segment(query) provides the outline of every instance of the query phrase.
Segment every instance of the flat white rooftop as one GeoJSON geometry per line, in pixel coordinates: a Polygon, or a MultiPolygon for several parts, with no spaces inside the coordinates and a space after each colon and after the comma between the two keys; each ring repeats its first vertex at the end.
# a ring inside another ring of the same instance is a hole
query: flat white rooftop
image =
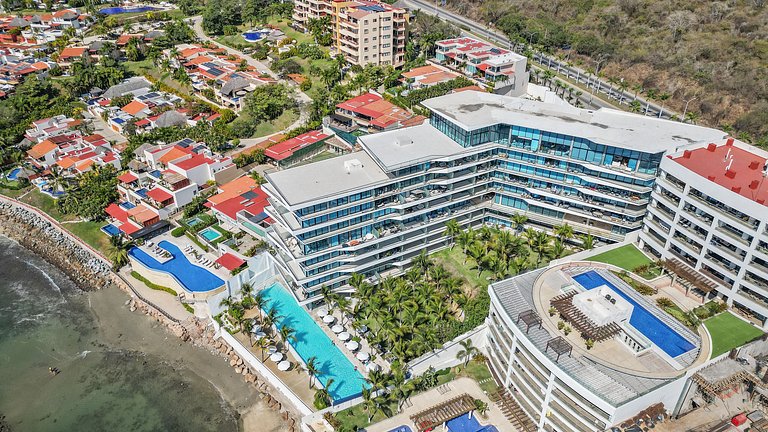
{"type": "Polygon", "coordinates": [[[268,182],[284,199],[290,205],[300,204],[322,198],[341,194],[347,191],[353,191],[388,179],[387,174],[379,168],[369,155],[362,151],[358,151],[337,157],[275,172],[266,174],[268,182]]]}
{"type": "Polygon", "coordinates": [[[385,171],[390,172],[399,168],[460,153],[467,150],[429,124],[425,123],[421,125],[358,137],[358,142],[385,171]]]}
{"type": "Polygon", "coordinates": [[[514,125],[584,138],[597,143],[651,153],[657,153],[669,150],[674,151],[683,146],[721,141],[726,136],[724,132],[709,128],[604,108],[594,111],[576,108],[568,105],[559,105],[476,91],[464,91],[426,100],[422,104],[468,130],[472,130],[501,123],[514,125]]]}

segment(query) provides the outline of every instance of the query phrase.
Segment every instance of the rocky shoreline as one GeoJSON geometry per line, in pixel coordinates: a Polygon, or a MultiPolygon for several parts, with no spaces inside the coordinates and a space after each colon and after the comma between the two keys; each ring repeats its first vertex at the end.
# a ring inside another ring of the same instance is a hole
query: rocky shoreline
{"type": "MultiPolygon", "coordinates": [[[[215,355],[225,358],[236,373],[242,375],[243,379],[257,388],[261,397],[270,408],[280,413],[288,428],[293,432],[299,430],[298,414],[289,401],[281,400],[280,394],[248,367],[229,345],[215,337],[215,331],[211,325],[194,316],[180,322],[173,320],[165,313],[141,299],[129,285],[111,270],[110,265],[79,241],[75,240],[39,212],[25,207],[5,198],[0,198],[0,234],[14,240],[58,268],[84,291],[116,286],[132,297],[126,303],[131,311],[139,311],[164,324],[172,334],[184,341],[207,349],[215,355]]],[[[0,421],[0,432],[10,431],[7,425],[0,421]]]]}

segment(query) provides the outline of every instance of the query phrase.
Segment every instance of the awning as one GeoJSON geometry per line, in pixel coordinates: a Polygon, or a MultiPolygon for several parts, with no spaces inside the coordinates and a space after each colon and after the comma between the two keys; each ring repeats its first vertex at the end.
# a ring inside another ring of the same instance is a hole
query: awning
{"type": "Polygon", "coordinates": [[[215,260],[215,262],[221,265],[231,271],[236,269],[240,267],[245,264],[244,260],[228,252],[222,255],[222,256],[215,260]]]}
{"type": "Polygon", "coordinates": [[[135,175],[130,172],[126,172],[118,177],[118,180],[123,183],[130,183],[134,181],[139,180],[138,179],[135,175]]]}

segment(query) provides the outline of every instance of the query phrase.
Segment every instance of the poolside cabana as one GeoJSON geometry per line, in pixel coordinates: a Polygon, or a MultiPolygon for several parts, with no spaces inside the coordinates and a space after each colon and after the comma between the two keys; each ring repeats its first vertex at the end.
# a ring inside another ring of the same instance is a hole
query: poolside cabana
{"type": "Polygon", "coordinates": [[[555,297],[550,300],[550,305],[555,308],[562,317],[568,322],[581,334],[584,339],[590,339],[596,343],[609,339],[621,332],[621,328],[617,323],[613,322],[600,326],[596,325],[593,321],[578,309],[573,303],[573,299],[578,292],[572,291],[555,297]]]}
{"type": "MultiPolygon", "coordinates": [[[[701,273],[677,258],[670,258],[662,262],[663,266],[675,276],[682,278],[696,289],[702,292],[704,297],[717,288],[717,284],[701,273]]],[[[689,287],[686,284],[686,295],[689,287]]]]}
{"type": "Polygon", "coordinates": [[[415,425],[418,432],[423,432],[439,426],[455,418],[470,412],[475,409],[474,399],[466,393],[420,412],[410,417],[415,425]]]}

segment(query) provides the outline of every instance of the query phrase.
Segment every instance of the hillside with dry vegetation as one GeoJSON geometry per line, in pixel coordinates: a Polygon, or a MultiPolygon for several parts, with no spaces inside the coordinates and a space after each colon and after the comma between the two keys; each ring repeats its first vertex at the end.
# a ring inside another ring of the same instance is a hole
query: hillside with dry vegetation
{"type": "Polygon", "coordinates": [[[496,28],[517,40],[528,40],[573,63],[592,71],[600,61],[600,74],[610,81],[671,107],[679,112],[683,111],[686,101],[691,100],[688,110],[694,112],[692,120],[710,126],[723,128],[742,138],[768,148],[768,7],[765,0],[737,0],[725,1],[693,0],[671,1],[637,0],[449,0],[447,7],[459,13],[496,28]]]}

